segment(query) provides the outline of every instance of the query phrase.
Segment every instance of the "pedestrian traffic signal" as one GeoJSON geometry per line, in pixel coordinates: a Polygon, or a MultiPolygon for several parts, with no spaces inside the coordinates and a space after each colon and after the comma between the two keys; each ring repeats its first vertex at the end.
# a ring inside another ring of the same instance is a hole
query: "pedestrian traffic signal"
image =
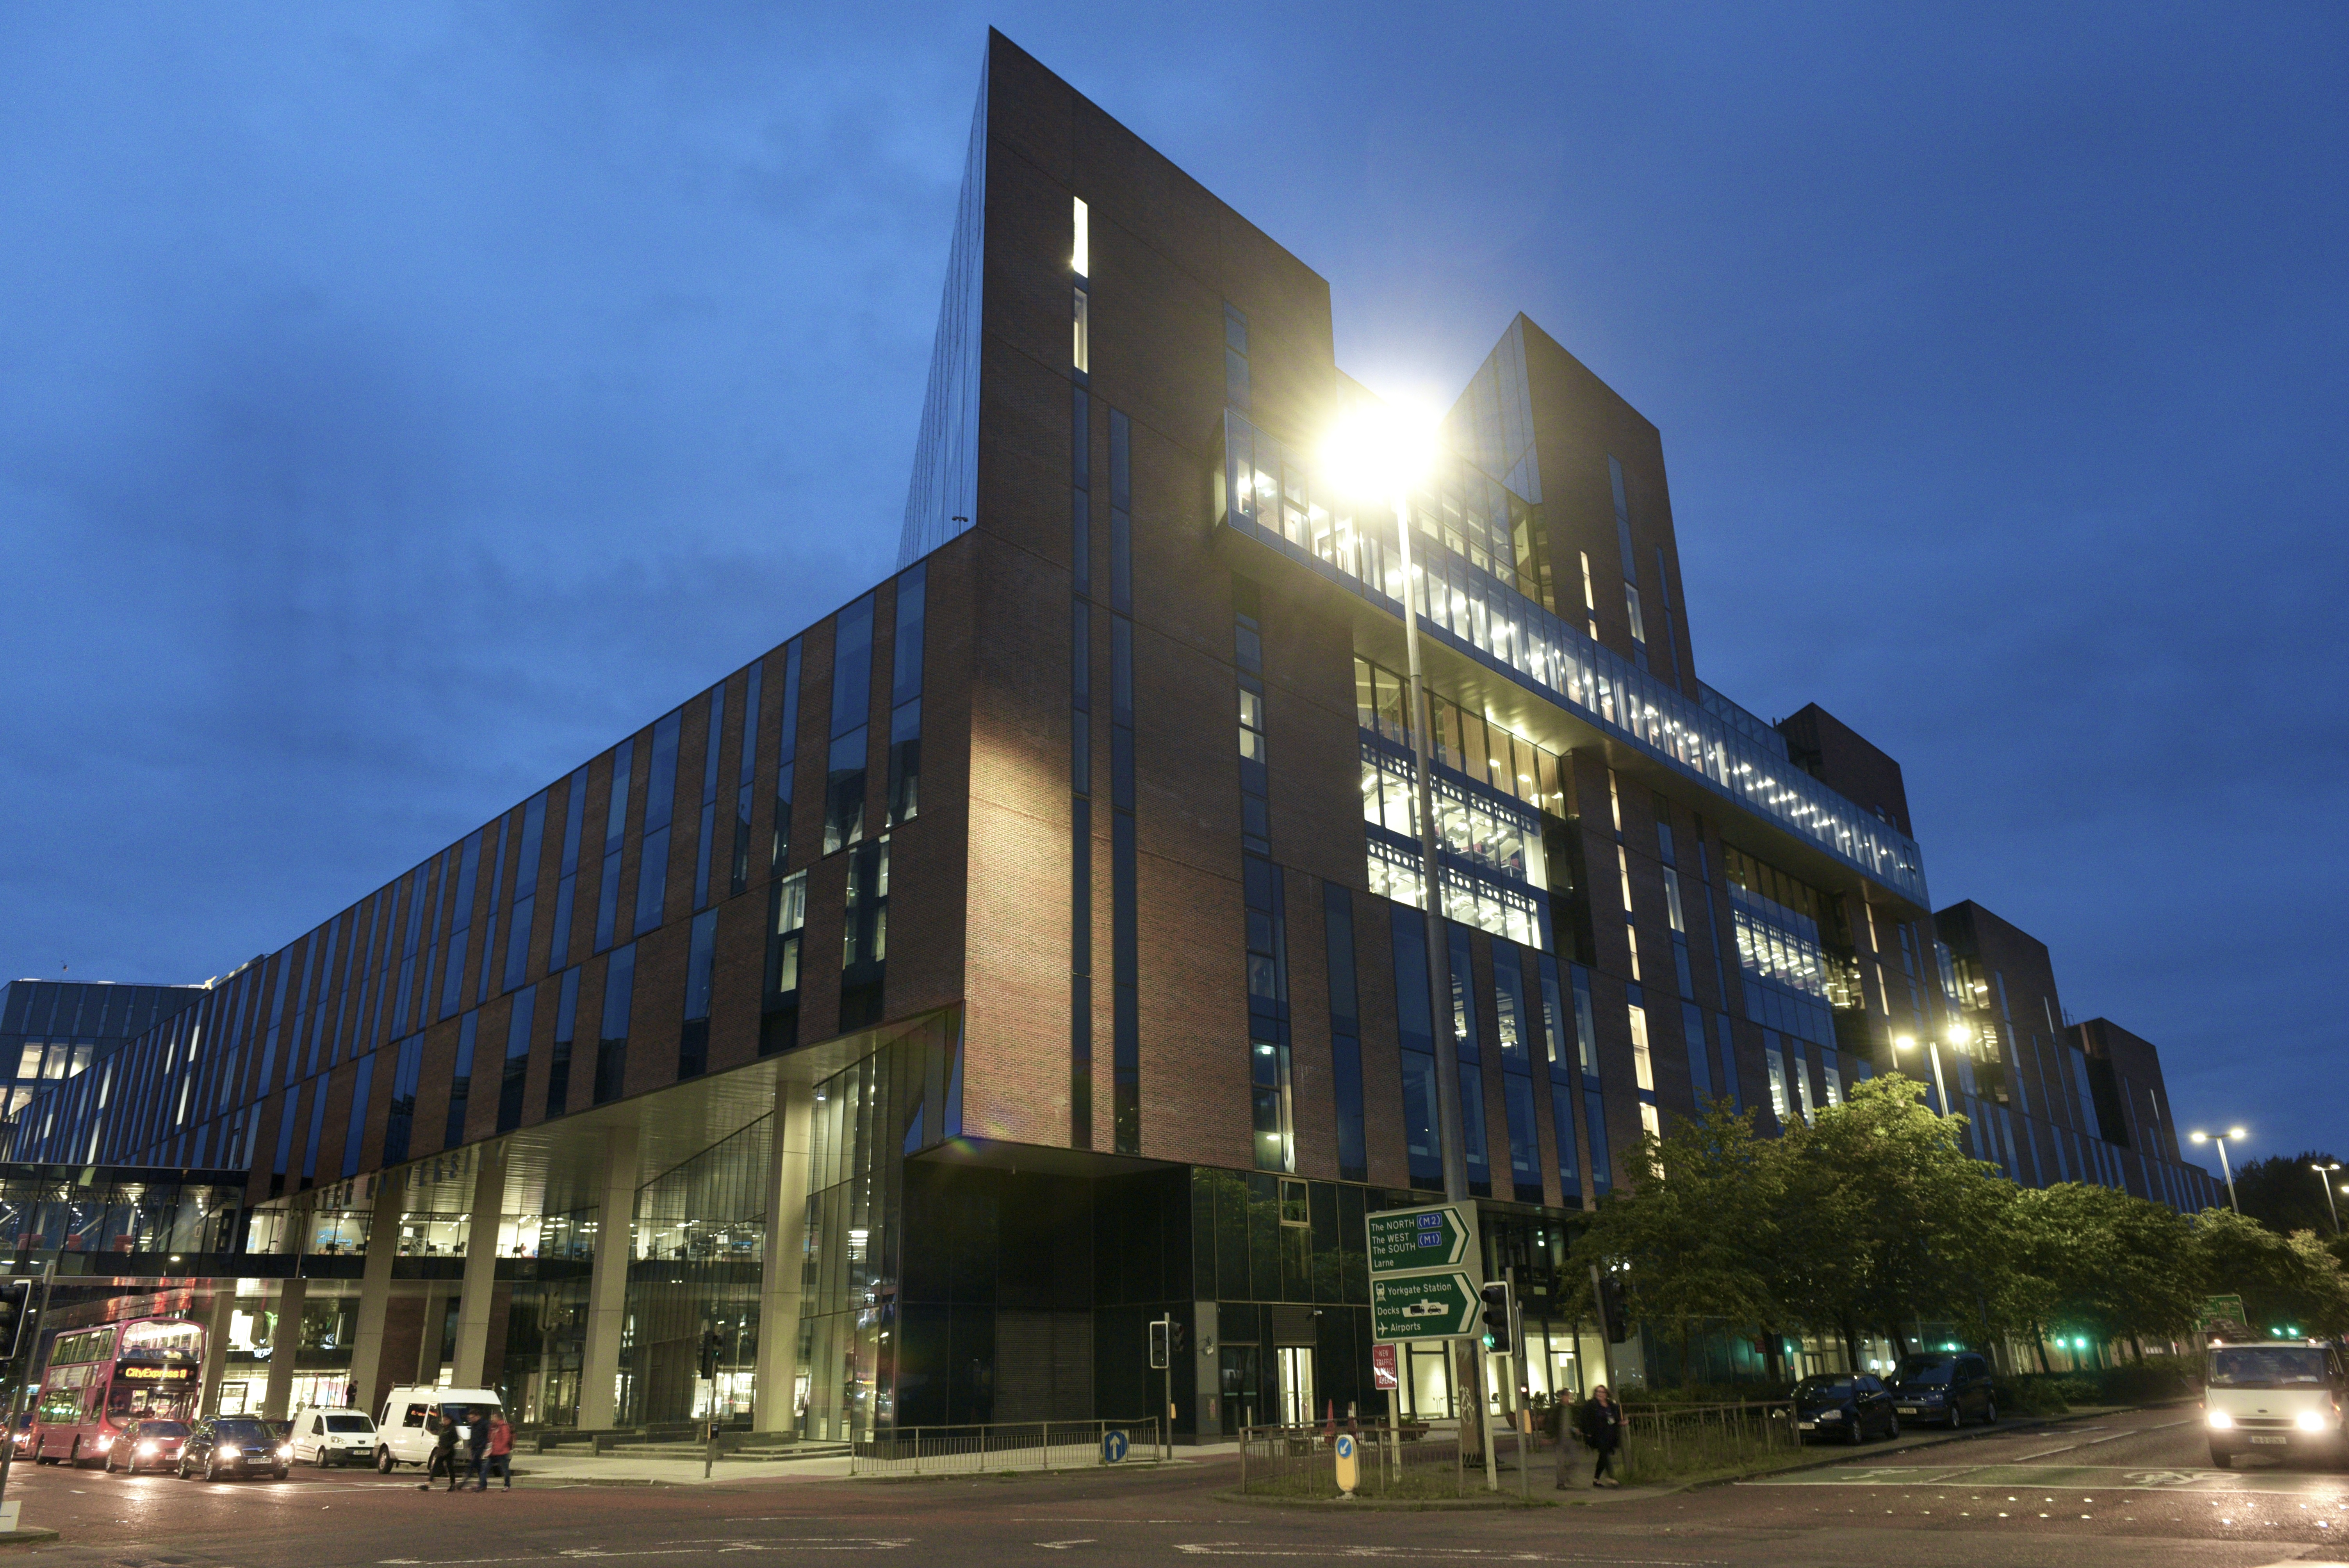
{"type": "Polygon", "coordinates": [[[17,1355],[26,1321],[30,1315],[29,1305],[34,1281],[28,1277],[0,1280],[0,1364],[13,1361],[17,1355]]]}
{"type": "Polygon", "coordinates": [[[1484,1286],[1482,1292],[1482,1344],[1486,1350],[1504,1355],[1515,1355],[1515,1338],[1510,1286],[1506,1282],[1494,1282],[1484,1286]]]}
{"type": "Polygon", "coordinates": [[[1168,1369],[1171,1365],[1172,1337],[1172,1324],[1170,1319],[1162,1318],[1149,1322],[1149,1365],[1152,1369],[1168,1369]]]}

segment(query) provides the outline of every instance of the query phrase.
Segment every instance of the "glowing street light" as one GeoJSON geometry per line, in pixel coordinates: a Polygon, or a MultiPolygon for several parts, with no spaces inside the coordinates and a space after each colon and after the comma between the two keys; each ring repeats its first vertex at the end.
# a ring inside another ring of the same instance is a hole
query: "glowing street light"
{"type": "MultiPolygon", "coordinates": [[[[1929,1038],[1927,1047],[1941,1114],[1947,1117],[1951,1112],[1951,1105],[1938,1050],[1939,1042],[1929,1038]]],[[[1905,1034],[1894,1037],[1893,1043],[1896,1052],[1917,1049],[1918,1042],[1914,1037],[1905,1034]]]]}
{"type": "Polygon", "coordinates": [[[2240,1212],[2226,1148],[2229,1140],[2240,1142],[2247,1136],[2245,1130],[2236,1127],[2216,1135],[2199,1130],[2192,1131],[2189,1137],[2193,1143],[2215,1142],[2221,1161],[2222,1171],[2230,1194],[2230,1207],[2240,1215],[2240,1212]]]}
{"type": "Polygon", "coordinates": [[[2341,1223],[2336,1204],[2334,1201],[2331,1175],[2341,1171],[2343,1167],[2337,1161],[2313,1165],[2309,1168],[2320,1176],[2320,1183],[2323,1186],[2333,1227],[2337,1236],[2341,1233],[2341,1223]]]}

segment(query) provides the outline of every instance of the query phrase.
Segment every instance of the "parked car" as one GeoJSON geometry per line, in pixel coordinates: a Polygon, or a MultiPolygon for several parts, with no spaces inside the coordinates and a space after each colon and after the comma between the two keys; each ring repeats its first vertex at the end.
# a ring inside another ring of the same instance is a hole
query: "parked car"
{"type": "Polygon", "coordinates": [[[1805,1438],[1837,1439],[1857,1446],[1872,1434],[1891,1438],[1899,1436],[1899,1426],[1890,1393],[1879,1378],[1868,1374],[1836,1374],[1807,1377],[1796,1385],[1794,1394],[1798,1434],[1805,1438]]]}
{"type": "Polygon", "coordinates": [[[16,1418],[11,1434],[16,1458],[24,1459],[31,1454],[34,1437],[33,1428],[34,1414],[29,1409],[16,1418]]]}
{"type": "Polygon", "coordinates": [[[1971,1418],[1995,1425],[1997,1413],[1991,1370],[1986,1358],[1975,1353],[1915,1353],[1902,1358],[1889,1380],[1898,1418],[1942,1425],[1954,1431],[1971,1418]]]}
{"type": "Polygon", "coordinates": [[[135,1475],[143,1469],[175,1468],[191,1428],[187,1422],[167,1419],[142,1420],[124,1431],[108,1450],[105,1467],[109,1473],[123,1471],[135,1475]]]}
{"type": "Polygon", "coordinates": [[[438,1434],[427,1424],[429,1415],[458,1423],[461,1443],[476,1409],[492,1416],[502,1409],[501,1397],[492,1389],[410,1386],[389,1389],[377,1418],[376,1466],[380,1473],[390,1473],[398,1463],[423,1465],[429,1460],[438,1434]]]}
{"type": "Polygon", "coordinates": [[[373,1463],[378,1440],[376,1424],[365,1412],[342,1408],[312,1408],[297,1413],[292,1423],[292,1459],[316,1466],[373,1463]]]}
{"type": "Polygon", "coordinates": [[[2225,1470],[2238,1454],[2262,1451],[2280,1460],[2290,1455],[2313,1457],[2335,1468],[2349,1468],[2349,1432],[2344,1432],[2344,1408],[2349,1401],[2349,1373],[2337,1348],[2323,1341],[2302,1339],[2230,1345],[2214,1342],[2206,1353],[2204,1409],[2212,1465],[2225,1470]]]}
{"type": "Polygon", "coordinates": [[[182,1480],[199,1473],[207,1480],[265,1474],[283,1480],[288,1474],[292,1449],[278,1439],[269,1423],[249,1417],[219,1417],[196,1421],[182,1444],[175,1469],[182,1480]]]}

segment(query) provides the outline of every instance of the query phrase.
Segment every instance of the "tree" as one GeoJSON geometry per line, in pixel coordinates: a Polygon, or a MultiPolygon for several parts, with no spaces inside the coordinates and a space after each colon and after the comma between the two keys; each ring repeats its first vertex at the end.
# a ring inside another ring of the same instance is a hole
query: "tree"
{"type": "Polygon", "coordinates": [[[1897,1074],[1855,1085],[1844,1105],[1819,1111],[1812,1122],[1789,1128],[1784,1140],[1785,1231],[1779,1290],[1815,1327],[1834,1327],[1857,1357],[1857,1339],[1865,1329],[1881,1332],[1905,1353],[1911,1326],[1920,1316],[1949,1318],[1987,1327],[1986,1299],[2000,1273],[2003,1195],[1992,1167],[1967,1156],[1960,1143],[1964,1119],[1936,1115],[1923,1106],[1923,1085],[1897,1074]]]}
{"type": "Polygon", "coordinates": [[[1755,1137],[1753,1112],[1739,1113],[1717,1099],[1694,1121],[1675,1117],[1664,1136],[1643,1135],[1630,1181],[1601,1202],[1572,1253],[1570,1270],[1579,1279],[1594,1265],[1622,1274],[1630,1319],[1681,1344],[1684,1378],[1694,1381],[1694,1341],[1710,1320],[1754,1325],[1784,1320],[1772,1287],[1781,1208],[1780,1167],[1775,1144],[1755,1137]]]}
{"type": "Polygon", "coordinates": [[[2240,1295],[2249,1328],[2259,1334],[2293,1327],[2309,1336],[2336,1336],[2349,1332],[2349,1280],[2333,1252],[2310,1230],[2282,1235],[2255,1221],[2221,1208],[2203,1212],[2193,1220],[2194,1250],[2199,1256],[2202,1283],[2209,1293],[2240,1295]]]}
{"type": "Polygon", "coordinates": [[[2102,1185],[2067,1182],[2045,1189],[2014,1191],[2005,1217],[2006,1270],[1996,1292],[2002,1316],[2039,1341],[2044,1369],[2044,1331],[2057,1325],[2084,1331],[2099,1342],[2176,1337],[2194,1326],[2203,1294],[2203,1261],[2191,1223],[2166,1207],[2102,1185]]]}
{"type": "Polygon", "coordinates": [[[2344,1163],[2333,1155],[2308,1150],[2288,1157],[2273,1156],[2250,1162],[2235,1171],[2235,1194],[2244,1215],[2258,1221],[2281,1236],[2306,1229],[2322,1237],[2332,1237],[2337,1233],[2324,1191],[2324,1183],[2349,1181],[2349,1170],[2321,1175],[2311,1167],[2344,1163]]]}

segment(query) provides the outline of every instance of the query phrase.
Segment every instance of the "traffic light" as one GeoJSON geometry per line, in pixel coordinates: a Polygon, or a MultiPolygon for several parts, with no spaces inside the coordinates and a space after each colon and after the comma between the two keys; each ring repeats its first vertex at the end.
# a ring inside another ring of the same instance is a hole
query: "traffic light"
{"type": "Polygon", "coordinates": [[[724,1338],[715,1327],[705,1330],[698,1346],[698,1374],[703,1379],[714,1379],[717,1374],[719,1358],[724,1346],[724,1338]]]}
{"type": "Polygon", "coordinates": [[[1170,1319],[1171,1349],[1174,1354],[1178,1356],[1184,1353],[1187,1346],[1187,1337],[1185,1326],[1179,1321],[1170,1319]]]}
{"type": "Polygon", "coordinates": [[[1494,1282],[1484,1286],[1482,1292],[1482,1344],[1486,1350],[1504,1355],[1515,1355],[1515,1339],[1510,1286],[1506,1282],[1494,1282]]]}
{"type": "Polygon", "coordinates": [[[30,1315],[29,1305],[34,1281],[28,1277],[0,1280],[0,1364],[13,1361],[17,1355],[26,1321],[30,1315]]]}
{"type": "Polygon", "coordinates": [[[1172,1340],[1172,1324],[1170,1319],[1162,1318],[1149,1322],[1149,1365],[1152,1369],[1168,1369],[1171,1364],[1172,1340]]]}

